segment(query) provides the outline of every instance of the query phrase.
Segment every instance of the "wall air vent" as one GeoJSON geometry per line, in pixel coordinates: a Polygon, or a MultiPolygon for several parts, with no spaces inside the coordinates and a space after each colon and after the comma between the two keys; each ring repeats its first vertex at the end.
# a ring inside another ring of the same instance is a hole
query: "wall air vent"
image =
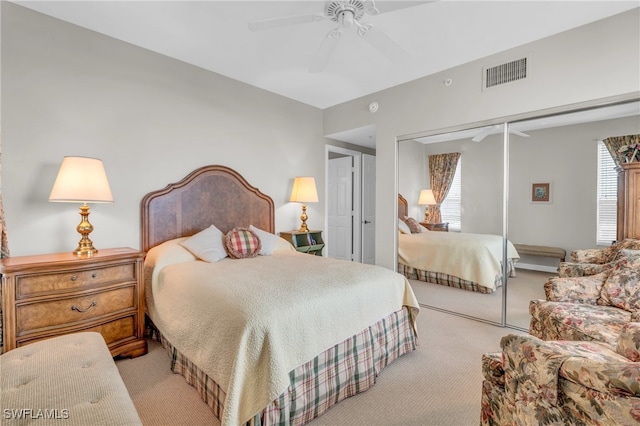
{"type": "Polygon", "coordinates": [[[523,58],[516,60],[510,62],[484,69],[484,88],[486,89],[507,83],[527,78],[528,68],[527,58],[523,58]]]}

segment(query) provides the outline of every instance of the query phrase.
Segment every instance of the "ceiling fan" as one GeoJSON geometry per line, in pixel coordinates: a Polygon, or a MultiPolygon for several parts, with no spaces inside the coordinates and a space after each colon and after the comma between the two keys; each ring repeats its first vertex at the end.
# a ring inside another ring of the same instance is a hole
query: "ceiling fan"
{"type": "MultiPolygon", "coordinates": [[[[492,134],[496,134],[501,132],[503,125],[491,125],[493,126],[488,126],[484,128],[471,139],[471,140],[475,142],[479,142],[488,136],[492,134]]],[[[518,136],[525,137],[529,137],[529,135],[517,130],[509,128],[509,134],[514,134],[518,136]]]]}
{"type": "Polygon", "coordinates": [[[324,13],[314,13],[282,17],[250,22],[249,29],[253,31],[265,30],[277,27],[297,24],[318,22],[329,19],[335,22],[339,25],[328,32],[322,42],[309,67],[309,72],[316,73],[323,71],[331,56],[336,48],[344,30],[354,27],[358,35],[368,42],[390,60],[395,63],[405,60],[409,57],[409,53],[382,31],[369,23],[361,23],[360,20],[366,15],[376,16],[381,12],[376,8],[374,0],[334,0],[327,3],[324,13]]]}

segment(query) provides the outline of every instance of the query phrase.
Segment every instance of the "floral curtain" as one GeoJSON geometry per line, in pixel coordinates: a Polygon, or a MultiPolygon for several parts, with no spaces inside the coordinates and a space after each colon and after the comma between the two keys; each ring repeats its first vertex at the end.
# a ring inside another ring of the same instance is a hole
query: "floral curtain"
{"type": "Polygon", "coordinates": [[[437,204],[428,206],[429,218],[430,223],[442,223],[440,207],[440,203],[446,198],[455,175],[457,164],[461,154],[460,152],[443,154],[429,155],[428,159],[430,179],[430,188],[432,189],[435,200],[437,204]]]}
{"type": "MultiPolygon", "coordinates": [[[[0,137],[0,258],[4,258],[9,256],[9,252],[6,226],[3,207],[2,201],[1,182],[1,135],[0,137]]],[[[3,351],[3,333],[2,314],[1,305],[0,307],[0,353],[4,352],[3,351]]],[[[0,287],[0,300],[1,298],[1,285],[0,287]]]]}
{"type": "Polygon", "coordinates": [[[630,135],[606,138],[603,141],[613,159],[614,163],[617,165],[628,162],[636,162],[640,161],[640,134],[638,135],[630,135]]]}

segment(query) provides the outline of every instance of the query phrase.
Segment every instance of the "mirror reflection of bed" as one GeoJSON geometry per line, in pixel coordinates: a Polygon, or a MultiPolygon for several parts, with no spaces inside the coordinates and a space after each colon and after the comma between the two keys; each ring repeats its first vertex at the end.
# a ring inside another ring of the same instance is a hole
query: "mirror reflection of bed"
{"type": "MultiPolygon", "coordinates": [[[[461,151],[462,187],[461,232],[503,235],[503,225],[509,240],[515,243],[562,247],[568,255],[574,249],[596,247],[597,199],[597,141],[608,137],[639,133],[638,102],[628,104],[597,108],[576,114],[545,117],[548,127],[536,127],[541,120],[532,119],[508,124],[510,128],[525,133],[528,137],[510,134],[508,145],[508,195],[504,197],[504,142],[502,133],[488,134],[479,143],[471,140],[482,128],[431,135],[423,138],[398,139],[398,190],[408,201],[408,216],[424,221],[424,207],[417,204],[419,192],[429,186],[428,155],[461,151]],[[534,203],[531,199],[532,182],[550,182],[551,200],[547,203],[534,203]],[[580,122],[568,123],[558,119],[577,115],[580,122]],[[503,223],[503,199],[507,200],[507,220],[503,223]]],[[[528,304],[531,299],[544,298],[543,284],[551,276],[556,275],[559,258],[523,255],[517,263],[517,277],[508,279],[506,287],[505,318],[506,325],[527,329],[529,324],[528,304]]],[[[419,302],[425,305],[486,321],[501,323],[503,291],[481,294],[411,280],[419,302]]]]}
{"type": "MultiPolygon", "coordinates": [[[[411,220],[407,200],[398,193],[398,222],[399,226],[398,245],[398,271],[408,278],[420,303],[428,306],[456,312],[463,312],[467,315],[493,322],[501,323],[501,308],[503,277],[505,273],[509,276],[516,277],[515,264],[519,257],[515,248],[510,241],[506,241],[507,259],[506,272],[502,260],[506,242],[500,235],[441,231],[430,230],[422,226],[417,227],[411,220]],[[413,225],[408,228],[402,224],[408,223],[413,225]]],[[[520,285],[525,291],[530,287],[520,285]]]]}

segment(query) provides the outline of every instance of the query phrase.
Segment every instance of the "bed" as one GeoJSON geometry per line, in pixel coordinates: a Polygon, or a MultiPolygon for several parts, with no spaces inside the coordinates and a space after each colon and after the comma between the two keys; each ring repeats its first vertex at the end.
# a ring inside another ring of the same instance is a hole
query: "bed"
{"type": "Polygon", "coordinates": [[[368,389],[382,369],[396,358],[417,348],[415,320],[419,307],[406,277],[384,268],[299,253],[291,245],[275,235],[274,205],[272,199],[251,185],[237,172],[224,166],[205,166],[193,172],[180,181],[146,195],[141,202],[142,247],[145,252],[145,295],[149,328],[170,354],[172,371],[180,374],[195,387],[223,426],[238,425],[305,424],[342,400],[368,389]],[[238,227],[257,227],[262,242],[275,240],[271,254],[239,259],[226,258],[213,262],[202,261],[182,244],[207,232],[213,224],[224,235],[238,227]]]}
{"type": "MultiPolygon", "coordinates": [[[[502,264],[503,250],[503,239],[499,235],[428,231],[425,228],[424,232],[414,233],[399,232],[398,257],[398,272],[409,278],[486,294],[494,292],[502,284],[503,270],[502,264]]],[[[517,251],[511,242],[507,241],[508,272],[510,276],[515,277],[515,263],[519,258],[517,251]]],[[[398,193],[398,219],[402,220],[408,216],[407,200],[398,193]]]]}

